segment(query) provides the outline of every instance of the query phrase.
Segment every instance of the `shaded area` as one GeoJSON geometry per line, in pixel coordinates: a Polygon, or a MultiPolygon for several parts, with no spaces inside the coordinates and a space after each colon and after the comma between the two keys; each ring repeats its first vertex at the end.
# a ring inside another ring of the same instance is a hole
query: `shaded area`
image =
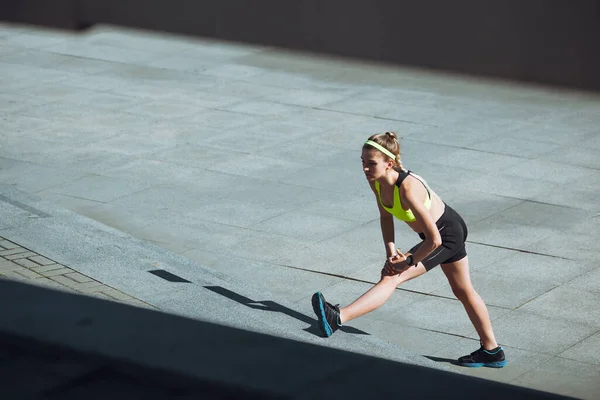
{"type": "Polygon", "coordinates": [[[383,396],[397,395],[398,385],[381,385],[381,376],[402,376],[402,394],[411,398],[437,399],[442,392],[445,398],[465,398],[473,393],[486,393],[486,399],[557,399],[565,397],[417,366],[405,364],[289,340],[82,296],[49,290],[14,282],[0,281],[0,365],[2,379],[12,385],[0,385],[0,398],[92,399],[109,395],[112,399],[213,398],[295,398],[383,396]],[[315,360],[319,360],[319,368],[314,368],[315,360]]]}
{"type": "Polygon", "coordinates": [[[268,394],[216,383],[156,369],[148,368],[139,365],[88,353],[78,352],[63,346],[50,345],[41,341],[0,333],[0,369],[3,381],[12,383],[0,386],[0,397],[4,399],[28,398],[32,399],[41,398],[49,400],[84,399],[90,400],[112,398],[121,399],[201,399],[223,399],[234,398],[267,399],[276,397],[268,394]]]}
{"type": "Polygon", "coordinates": [[[101,23],[278,46],[376,61],[495,77],[596,90],[600,90],[600,53],[597,48],[600,38],[600,3],[593,0],[572,1],[560,0],[549,2],[543,0],[488,2],[461,0],[452,2],[375,0],[331,1],[309,0],[300,2],[224,0],[200,2],[193,0],[4,0],[0,12],[0,20],[45,25],[69,29],[81,29],[101,23]]]}

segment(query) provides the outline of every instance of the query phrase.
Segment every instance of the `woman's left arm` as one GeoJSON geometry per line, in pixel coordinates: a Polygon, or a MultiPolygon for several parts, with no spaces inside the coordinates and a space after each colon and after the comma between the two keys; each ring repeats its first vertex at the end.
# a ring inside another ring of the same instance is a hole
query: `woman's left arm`
{"type": "Polygon", "coordinates": [[[418,198],[418,191],[411,190],[408,188],[403,193],[406,201],[406,205],[411,209],[417,221],[418,221],[422,224],[424,231],[425,239],[423,243],[413,255],[413,263],[416,264],[424,259],[443,243],[436,225],[431,216],[430,212],[423,203],[422,198],[418,198]]]}

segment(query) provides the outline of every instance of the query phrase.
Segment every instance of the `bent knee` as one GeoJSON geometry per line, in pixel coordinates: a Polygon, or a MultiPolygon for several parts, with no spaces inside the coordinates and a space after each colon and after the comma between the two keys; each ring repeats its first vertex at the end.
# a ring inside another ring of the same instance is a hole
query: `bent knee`
{"type": "Polygon", "coordinates": [[[406,276],[403,276],[403,274],[397,274],[395,275],[386,275],[381,277],[380,282],[385,282],[397,286],[401,284],[407,280],[406,276]]]}
{"type": "Polygon", "coordinates": [[[386,283],[393,284],[397,286],[403,282],[403,281],[400,277],[400,275],[383,275],[379,281],[380,282],[386,283]]]}
{"type": "Polygon", "coordinates": [[[477,294],[473,288],[471,287],[453,287],[452,290],[453,293],[456,298],[461,301],[469,301],[473,296],[477,294]]]}

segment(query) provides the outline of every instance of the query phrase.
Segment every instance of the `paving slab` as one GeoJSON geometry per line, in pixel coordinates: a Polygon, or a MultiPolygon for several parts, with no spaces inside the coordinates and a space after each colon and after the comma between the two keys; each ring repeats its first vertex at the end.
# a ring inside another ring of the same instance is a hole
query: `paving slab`
{"type": "Polygon", "coordinates": [[[314,241],[321,241],[351,229],[359,227],[362,223],[347,220],[342,218],[336,218],[328,216],[316,215],[299,211],[294,211],[277,216],[251,226],[254,230],[277,234],[283,236],[302,239],[307,242],[314,241]]]}
{"type": "Polygon", "coordinates": [[[456,186],[460,189],[474,190],[485,193],[518,199],[525,200],[531,199],[539,194],[548,190],[548,183],[541,182],[535,179],[525,178],[516,179],[497,172],[493,172],[485,175],[480,174],[477,178],[465,183],[460,183],[456,186]]]}
{"type": "Polygon", "coordinates": [[[475,144],[469,147],[471,149],[521,157],[530,158],[534,159],[546,154],[554,151],[560,148],[560,145],[551,143],[533,142],[519,138],[504,137],[502,138],[495,137],[475,144]]]}
{"type": "Polygon", "coordinates": [[[517,253],[507,254],[507,256],[482,268],[478,268],[477,272],[487,275],[491,278],[495,277],[516,278],[525,282],[534,281],[557,286],[563,283],[565,287],[574,287],[579,282],[583,283],[582,276],[588,276],[588,272],[592,271],[598,267],[592,262],[588,263],[582,262],[573,262],[560,257],[552,257],[545,255],[536,254],[521,252],[517,253]]]}
{"type": "Polygon", "coordinates": [[[580,262],[584,263],[597,261],[597,256],[600,246],[595,240],[590,241],[590,237],[594,235],[594,232],[586,233],[581,233],[570,231],[550,233],[546,231],[542,240],[536,241],[524,246],[525,250],[542,254],[574,260],[574,262],[580,262]]]}
{"type": "Polygon", "coordinates": [[[521,310],[534,313],[541,315],[564,320],[572,323],[593,326],[600,328],[600,310],[596,305],[600,298],[600,294],[586,291],[577,288],[559,287],[547,292],[522,306],[521,310]]]}
{"type": "Polygon", "coordinates": [[[0,170],[0,179],[6,184],[11,184],[18,188],[31,192],[35,192],[52,188],[57,185],[64,184],[82,178],[87,175],[79,171],[60,168],[55,168],[34,163],[18,161],[7,158],[1,159],[11,164],[0,170]]]}
{"type": "Polygon", "coordinates": [[[381,256],[378,257],[361,249],[357,249],[354,244],[344,239],[338,237],[316,244],[308,244],[290,247],[287,254],[282,254],[278,261],[284,264],[315,271],[338,274],[342,276],[348,276],[365,268],[371,266],[375,268],[373,273],[379,276],[384,260],[381,260],[381,256]],[[330,265],[335,262],[340,263],[340,267],[335,270],[330,269],[330,265]],[[307,252],[309,246],[311,250],[307,252]]]}
{"type": "Polygon", "coordinates": [[[530,199],[542,202],[550,202],[557,205],[568,207],[574,207],[585,210],[596,211],[596,192],[588,181],[582,181],[586,183],[577,184],[569,193],[550,189],[545,190],[533,195],[530,199]],[[577,188],[583,186],[585,188],[577,188]]]}
{"type": "Polygon", "coordinates": [[[562,287],[567,288],[574,290],[581,290],[589,292],[596,294],[600,293],[600,268],[594,262],[590,264],[590,271],[570,281],[562,287]]]}
{"type": "Polygon", "coordinates": [[[70,182],[53,185],[50,191],[57,194],[68,195],[76,197],[82,197],[88,200],[100,202],[109,202],[133,193],[149,188],[148,184],[117,178],[112,178],[95,175],[90,174],[81,178],[72,180],[70,182]],[[81,195],[83,186],[85,189],[85,195],[81,195]]]}
{"type": "MultiPolygon", "coordinates": [[[[558,285],[551,282],[528,279],[524,279],[515,275],[509,276],[503,276],[493,275],[487,271],[493,266],[481,271],[475,271],[471,272],[471,280],[477,291],[485,294],[484,301],[488,306],[492,306],[509,309],[516,309],[554,289],[558,285]],[[512,295],[509,297],[505,294],[510,290],[512,295]]],[[[450,297],[454,296],[449,285],[444,285],[439,289],[431,293],[433,294],[450,297]]]]}
{"type": "Polygon", "coordinates": [[[573,361],[579,361],[597,365],[600,365],[600,358],[596,350],[600,343],[600,332],[599,332],[581,341],[557,356],[559,357],[569,359],[573,361]]]}
{"type": "Polygon", "coordinates": [[[522,200],[500,195],[483,193],[475,190],[465,188],[458,192],[450,192],[444,193],[444,201],[448,204],[452,204],[453,208],[461,210],[461,215],[468,225],[498,214],[512,214],[512,209],[524,202],[522,200]]]}
{"type": "MultiPolygon", "coordinates": [[[[468,239],[476,243],[499,246],[511,249],[536,251],[535,247],[541,240],[553,236],[557,230],[553,228],[523,224],[516,221],[508,221],[500,214],[498,214],[472,224],[468,227],[469,231],[469,235],[468,239]]],[[[538,253],[543,254],[547,254],[543,251],[538,253]]]]}
{"type": "Polygon", "coordinates": [[[600,386],[596,378],[600,373],[598,365],[587,365],[580,363],[555,357],[547,361],[513,381],[514,383],[534,388],[539,388],[543,387],[547,390],[551,390],[555,393],[578,398],[589,398],[591,399],[596,398],[600,390],[600,386]]]}
{"type": "Polygon", "coordinates": [[[554,318],[518,309],[499,317],[494,323],[495,335],[501,338],[500,343],[509,346],[546,354],[557,355],[568,349],[597,332],[598,328],[594,326],[576,323],[558,318],[554,318]]]}
{"type": "MultiPolygon", "coordinates": [[[[512,165],[501,172],[511,176],[534,179],[547,182],[551,182],[559,184],[571,183],[576,184],[580,182],[585,183],[595,174],[595,171],[585,168],[566,164],[556,158],[547,160],[536,158],[517,165],[512,165]]],[[[539,144],[534,143],[536,147],[539,144]]]]}
{"type": "Polygon", "coordinates": [[[369,193],[365,196],[343,197],[333,194],[326,194],[325,198],[298,208],[298,211],[312,215],[335,218],[358,222],[362,224],[370,223],[373,219],[373,214],[362,212],[360,210],[370,209],[374,209],[373,198],[369,193]]]}

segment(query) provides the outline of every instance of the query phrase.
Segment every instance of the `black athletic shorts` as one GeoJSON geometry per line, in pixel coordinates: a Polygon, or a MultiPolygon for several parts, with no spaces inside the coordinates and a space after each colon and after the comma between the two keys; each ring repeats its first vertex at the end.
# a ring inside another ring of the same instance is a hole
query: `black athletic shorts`
{"type": "MultiPolygon", "coordinates": [[[[441,236],[442,244],[420,262],[423,263],[427,271],[438,265],[457,261],[467,256],[465,245],[468,231],[465,223],[461,216],[453,209],[445,204],[445,210],[442,216],[436,221],[436,225],[441,236]]],[[[421,242],[408,251],[413,255],[423,242],[421,242]]],[[[419,233],[419,237],[423,240],[427,239],[423,233],[419,233]]]]}

